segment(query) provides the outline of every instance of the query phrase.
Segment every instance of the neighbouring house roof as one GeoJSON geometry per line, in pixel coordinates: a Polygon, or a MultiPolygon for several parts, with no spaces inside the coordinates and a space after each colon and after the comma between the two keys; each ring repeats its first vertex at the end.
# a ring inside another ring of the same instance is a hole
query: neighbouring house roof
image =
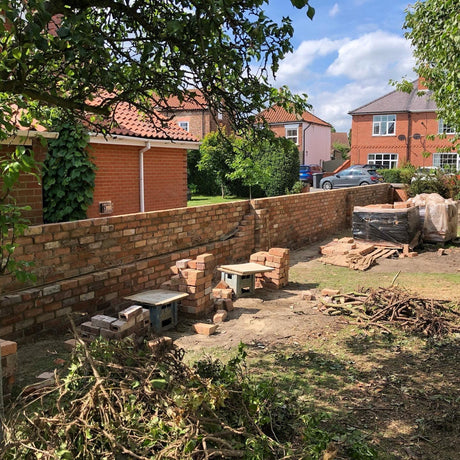
{"type": "Polygon", "coordinates": [[[409,93],[396,90],[381,97],[371,102],[349,112],[350,115],[360,115],[369,114],[407,112],[435,112],[437,109],[436,102],[431,98],[432,92],[428,90],[423,91],[419,96],[419,92],[416,80],[413,84],[413,90],[409,93]]]}
{"type": "Polygon", "coordinates": [[[114,116],[116,123],[110,130],[110,134],[139,137],[139,138],[199,142],[195,136],[181,128],[177,124],[168,122],[165,126],[161,126],[160,120],[151,119],[144,115],[139,113],[135,107],[128,103],[121,103],[116,108],[114,116]]]}
{"type": "Polygon", "coordinates": [[[323,120],[315,116],[307,111],[303,112],[301,116],[294,113],[290,113],[282,107],[278,106],[273,106],[261,112],[257,117],[263,119],[269,124],[283,124],[297,122],[304,122],[311,123],[324,126],[331,127],[331,125],[323,120]]]}
{"type": "Polygon", "coordinates": [[[331,133],[331,146],[336,143],[342,144],[348,146],[349,146],[349,142],[348,135],[346,132],[335,132],[331,133]]]}
{"type": "Polygon", "coordinates": [[[185,111],[204,110],[208,110],[208,106],[207,102],[200,90],[193,90],[196,96],[185,96],[184,100],[181,102],[177,96],[172,96],[167,99],[166,103],[168,108],[165,107],[166,110],[170,109],[174,111],[185,111]]]}

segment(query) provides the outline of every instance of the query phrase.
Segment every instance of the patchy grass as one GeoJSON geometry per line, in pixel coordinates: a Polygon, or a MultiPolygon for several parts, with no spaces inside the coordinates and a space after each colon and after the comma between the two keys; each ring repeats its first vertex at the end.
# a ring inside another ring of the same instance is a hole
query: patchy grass
{"type": "Polygon", "coordinates": [[[212,204],[216,204],[237,201],[246,200],[249,198],[243,198],[234,196],[226,197],[222,198],[221,196],[214,196],[194,195],[187,203],[188,208],[189,207],[207,205],[212,204]]]}

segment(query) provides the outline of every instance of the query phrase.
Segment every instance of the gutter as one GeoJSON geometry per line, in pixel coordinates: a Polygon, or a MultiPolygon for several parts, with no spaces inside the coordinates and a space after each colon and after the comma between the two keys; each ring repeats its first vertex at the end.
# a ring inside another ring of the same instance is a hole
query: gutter
{"type": "Polygon", "coordinates": [[[151,145],[149,141],[145,142],[145,147],[139,150],[139,185],[140,207],[140,212],[145,212],[145,204],[144,200],[145,196],[144,191],[145,193],[144,186],[144,153],[149,150],[151,149],[151,145]]]}
{"type": "Polygon", "coordinates": [[[39,131],[23,130],[17,130],[14,136],[11,136],[2,141],[1,144],[6,145],[32,145],[32,139],[35,138],[56,139],[60,136],[58,132],[39,131]]]}
{"type": "Polygon", "coordinates": [[[194,149],[199,148],[200,142],[198,141],[178,141],[163,139],[150,139],[137,137],[117,135],[112,135],[104,136],[101,134],[90,133],[90,143],[99,144],[114,144],[136,146],[142,147],[146,145],[146,142],[150,142],[151,147],[173,148],[194,149]]]}

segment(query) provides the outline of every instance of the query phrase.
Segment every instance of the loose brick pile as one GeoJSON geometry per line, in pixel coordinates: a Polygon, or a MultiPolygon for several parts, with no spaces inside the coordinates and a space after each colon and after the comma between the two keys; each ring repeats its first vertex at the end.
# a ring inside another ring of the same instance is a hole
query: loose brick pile
{"type": "Polygon", "coordinates": [[[2,375],[3,393],[5,397],[11,394],[12,387],[15,381],[16,366],[17,360],[17,344],[16,342],[4,340],[0,339],[1,361],[2,371],[2,375]]]}
{"type": "Polygon", "coordinates": [[[85,340],[91,341],[100,336],[109,339],[121,339],[133,335],[137,338],[142,338],[147,336],[150,330],[150,315],[149,310],[137,305],[133,305],[125,309],[118,314],[118,318],[104,315],[97,315],[92,317],[91,320],[80,325],[81,337],[85,340]]]}
{"type": "Polygon", "coordinates": [[[211,298],[213,274],[216,263],[214,255],[210,253],[198,255],[196,259],[186,259],[178,260],[175,265],[170,268],[173,275],[170,280],[161,285],[162,288],[188,293],[190,295],[181,301],[180,311],[193,316],[200,316],[211,312],[213,308],[213,302],[211,298]]]}
{"type": "Polygon", "coordinates": [[[280,289],[288,284],[289,272],[289,249],[285,248],[271,248],[268,252],[264,251],[256,252],[250,256],[250,262],[259,264],[274,268],[273,271],[255,275],[255,288],[263,288],[280,289]]]}

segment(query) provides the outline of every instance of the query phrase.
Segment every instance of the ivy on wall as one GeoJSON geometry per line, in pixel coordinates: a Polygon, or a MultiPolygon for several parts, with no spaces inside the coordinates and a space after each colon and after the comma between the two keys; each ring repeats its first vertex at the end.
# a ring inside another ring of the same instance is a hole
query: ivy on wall
{"type": "Polygon", "coordinates": [[[46,223],[71,221],[87,218],[86,211],[92,203],[95,180],[95,165],[91,162],[88,150],[89,136],[84,126],[73,120],[69,119],[59,121],[54,123],[53,130],[59,133],[59,137],[49,143],[48,153],[44,166],[43,186],[44,200],[44,219],[46,223]]]}

